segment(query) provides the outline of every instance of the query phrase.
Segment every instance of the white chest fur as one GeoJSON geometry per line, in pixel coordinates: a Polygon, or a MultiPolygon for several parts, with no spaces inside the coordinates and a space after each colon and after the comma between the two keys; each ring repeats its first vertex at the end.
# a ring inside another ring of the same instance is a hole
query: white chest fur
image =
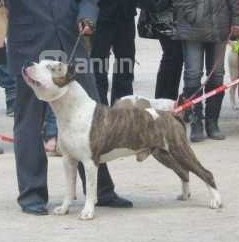
{"type": "Polygon", "coordinates": [[[50,103],[57,117],[57,121],[59,132],[59,143],[63,153],[66,153],[73,158],[78,160],[82,160],[91,156],[90,143],[90,133],[92,122],[94,112],[96,104],[93,100],[89,98],[79,85],[73,82],[68,86],[70,86],[68,92],[61,98],[51,103],[50,103]]]}

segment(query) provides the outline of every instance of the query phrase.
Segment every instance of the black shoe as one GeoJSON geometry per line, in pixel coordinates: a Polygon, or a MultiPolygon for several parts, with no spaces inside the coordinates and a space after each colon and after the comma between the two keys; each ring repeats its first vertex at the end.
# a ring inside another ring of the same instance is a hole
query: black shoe
{"type": "Polygon", "coordinates": [[[133,203],[130,201],[120,197],[116,194],[115,194],[109,199],[99,199],[96,205],[96,206],[105,207],[122,208],[131,208],[133,207],[133,203]]]}
{"type": "Polygon", "coordinates": [[[48,215],[48,211],[46,207],[43,205],[30,205],[32,206],[23,207],[22,210],[24,213],[35,215],[37,216],[48,215]]]}
{"type": "Polygon", "coordinates": [[[191,124],[191,131],[190,138],[191,142],[200,142],[204,140],[205,138],[203,131],[203,124],[202,120],[198,120],[192,123],[191,124]]]}
{"type": "Polygon", "coordinates": [[[3,148],[1,146],[0,148],[0,154],[3,154],[4,152],[3,148]]]}
{"type": "Polygon", "coordinates": [[[225,139],[225,135],[221,132],[218,126],[218,124],[217,120],[211,119],[207,119],[205,123],[205,126],[206,132],[209,138],[216,140],[223,140],[225,139]]]}

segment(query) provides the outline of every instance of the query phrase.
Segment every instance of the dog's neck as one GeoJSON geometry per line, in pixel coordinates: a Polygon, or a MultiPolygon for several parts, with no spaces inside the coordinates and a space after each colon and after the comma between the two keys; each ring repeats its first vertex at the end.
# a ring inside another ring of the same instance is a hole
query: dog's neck
{"type": "Polygon", "coordinates": [[[62,121],[71,119],[72,115],[73,115],[78,112],[77,111],[73,111],[80,108],[84,111],[84,106],[93,105],[97,104],[96,103],[93,99],[90,98],[86,92],[81,86],[80,84],[75,81],[73,81],[68,85],[68,89],[66,93],[55,100],[50,102],[49,103],[53,110],[56,114],[58,118],[58,122],[60,120],[62,121]]]}

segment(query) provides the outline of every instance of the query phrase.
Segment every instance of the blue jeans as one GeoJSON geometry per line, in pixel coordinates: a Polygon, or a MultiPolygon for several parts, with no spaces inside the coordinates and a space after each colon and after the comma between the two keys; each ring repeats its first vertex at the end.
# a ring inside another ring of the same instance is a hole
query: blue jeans
{"type": "Polygon", "coordinates": [[[7,106],[11,105],[15,105],[12,103],[14,103],[16,96],[16,80],[10,76],[6,65],[0,65],[0,86],[5,89],[6,100],[6,104],[7,106]]]}
{"type": "Polygon", "coordinates": [[[44,122],[43,131],[43,137],[45,141],[47,141],[52,138],[55,137],[57,137],[58,129],[57,130],[56,118],[50,106],[47,103],[46,109],[44,122]]]}
{"type": "Polygon", "coordinates": [[[206,73],[207,77],[213,69],[214,70],[209,82],[208,85],[215,87],[220,86],[223,82],[224,72],[225,74],[224,67],[224,62],[226,42],[212,43],[207,42],[187,41],[183,41],[183,47],[184,69],[184,87],[187,88],[201,87],[201,79],[203,75],[204,63],[205,61],[206,73]]]}

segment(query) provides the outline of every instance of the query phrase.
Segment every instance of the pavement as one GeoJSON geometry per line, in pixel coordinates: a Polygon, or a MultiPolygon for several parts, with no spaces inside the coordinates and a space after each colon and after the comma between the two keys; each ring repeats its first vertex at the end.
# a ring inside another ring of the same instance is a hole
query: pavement
{"type": "MultiPolygon", "coordinates": [[[[0,242],[48,242],[73,241],[92,242],[96,241],[105,242],[111,241],[118,242],[183,242],[187,241],[194,242],[232,242],[239,241],[239,195],[238,191],[239,181],[239,124],[238,119],[239,113],[232,110],[226,94],[224,101],[220,124],[221,128],[227,137],[225,141],[217,141],[207,140],[198,144],[192,144],[192,147],[202,164],[213,172],[222,196],[224,207],[218,210],[208,209],[209,197],[205,184],[195,176],[190,176],[191,182],[192,198],[185,202],[177,201],[176,196],[180,193],[181,185],[176,175],[171,171],[156,162],[152,157],[141,163],[137,163],[134,157],[120,159],[108,164],[118,194],[133,201],[134,207],[130,209],[96,208],[96,216],[94,220],[88,221],[77,220],[77,215],[82,208],[84,201],[80,180],[79,178],[77,193],[78,200],[74,202],[67,216],[56,216],[52,214],[48,216],[35,216],[22,213],[16,201],[18,194],[13,147],[11,143],[0,143],[5,148],[5,154],[0,156],[0,242]]],[[[154,97],[155,79],[162,52],[158,41],[137,39],[137,60],[140,64],[136,65],[135,76],[135,94],[154,97]]],[[[65,186],[63,170],[61,159],[57,157],[49,157],[49,170],[48,174],[49,194],[49,207],[50,213],[55,206],[60,204],[64,194],[65,186]]],[[[4,92],[0,88],[0,133],[12,136],[13,119],[5,116],[5,101],[4,92]]],[[[229,82],[227,66],[225,80],[229,82]]]]}

